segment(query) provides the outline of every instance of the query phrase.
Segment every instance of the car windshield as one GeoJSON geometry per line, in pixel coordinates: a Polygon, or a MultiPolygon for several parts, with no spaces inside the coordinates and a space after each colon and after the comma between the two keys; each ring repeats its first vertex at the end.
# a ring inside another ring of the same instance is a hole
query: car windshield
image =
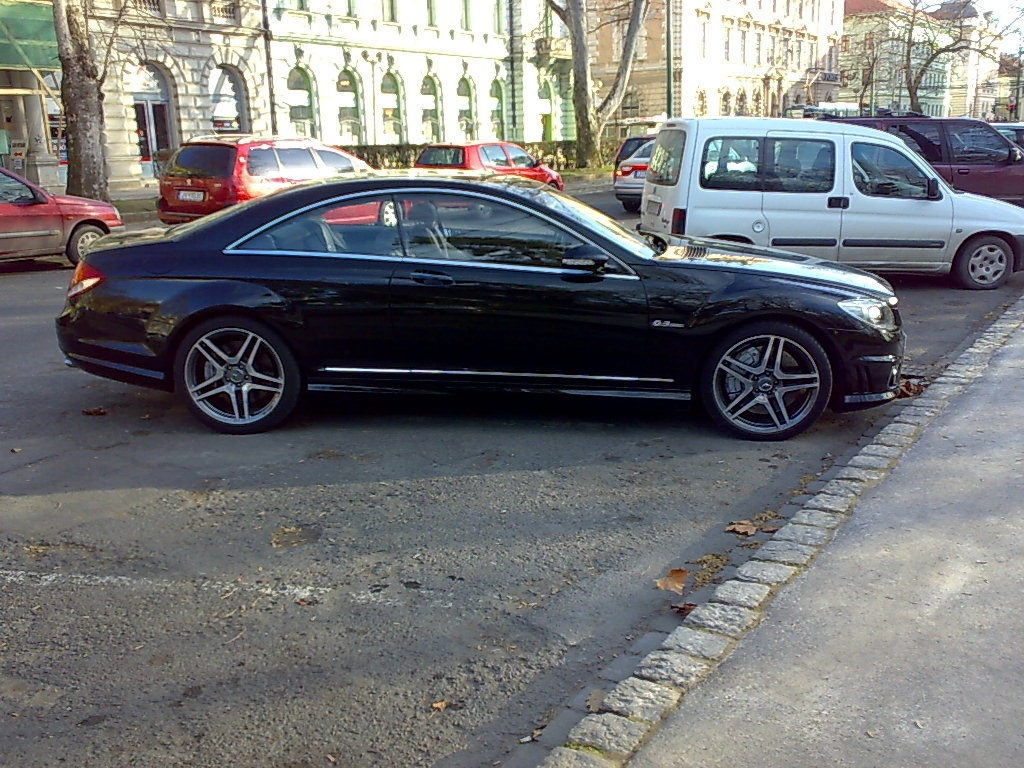
{"type": "Polygon", "coordinates": [[[549,188],[522,189],[521,192],[528,195],[535,195],[541,198],[538,202],[567,216],[588,229],[597,230],[597,234],[613,242],[632,253],[645,258],[655,258],[661,249],[650,242],[642,235],[625,227],[613,218],[569,196],[549,188]]]}
{"type": "Polygon", "coordinates": [[[170,177],[212,178],[225,178],[230,176],[235,159],[236,151],[234,147],[215,145],[187,145],[180,148],[170,160],[164,169],[163,174],[170,177]]]}

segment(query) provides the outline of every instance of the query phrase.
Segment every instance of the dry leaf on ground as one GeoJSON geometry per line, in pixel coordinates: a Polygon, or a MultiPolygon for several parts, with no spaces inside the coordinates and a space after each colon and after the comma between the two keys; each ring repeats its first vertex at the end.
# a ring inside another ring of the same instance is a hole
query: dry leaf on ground
{"type": "Polygon", "coordinates": [[[667,576],[654,580],[655,588],[674,592],[681,595],[684,593],[686,582],[690,573],[687,569],[672,569],[667,576]]]}
{"type": "Polygon", "coordinates": [[[755,534],[759,531],[757,525],[748,520],[741,520],[739,521],[733,521],[725,528],[726,532],[731,532],[746,536],[750,536],[755,534]]]}

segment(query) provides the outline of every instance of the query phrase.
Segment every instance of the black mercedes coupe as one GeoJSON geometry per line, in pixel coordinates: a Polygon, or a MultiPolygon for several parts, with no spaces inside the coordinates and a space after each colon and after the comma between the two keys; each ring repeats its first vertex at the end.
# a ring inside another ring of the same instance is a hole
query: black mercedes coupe
{"type": "Polygon", "coordinates": [[[836,263],[726,242],[680,238],[668,242],[629,230],[603,214],[540,183],[506,177],[452,177],[407,172],[373,174],[304,184],[172,228],[109,235],[95,242],[76,268],[56,329],[67,363],[106,378],[179,392],[197,419],[217,431],[240,434],[269,430],[291,414],[304,390],[453,391],[463,389],[700,399],[717,425],[740,437],[763,440],[787,439],[810,426],[827,405],[842,411],[885,403],[897,395],[904,344],[897,299],[884,279],[836,263]]]}

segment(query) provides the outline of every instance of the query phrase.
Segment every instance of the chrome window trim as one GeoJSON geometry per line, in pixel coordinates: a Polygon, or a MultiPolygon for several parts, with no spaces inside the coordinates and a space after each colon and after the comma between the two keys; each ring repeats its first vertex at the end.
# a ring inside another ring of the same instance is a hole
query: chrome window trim
{"type": "Polygon", "coordinates": [[[582,380],[665,383],[673,383],[674,379],[660,378],[616,376],[578,374],[540,373],[493,371],[431,369],[377,368],[340,367],[327,366],[317,369],[321,373],[361,373],[384,374],[421,375],[492,376],[499,377],[578,379],[582,380]]]}
{"type": "MultiPolygon", "coordinates": [[[[468,196],[507,205],[534,216],[590,245],[600,248],[615,263],[625,271],[625,275],[603,275],[607,277],[631,277],[639,279],[631,266],[622,261],[603,246],[542,212],[530,208],[516,201],[487,195],[475,190],[452,190],[444,188],[420,187],[393,188],[384,193],[380,191],[362,192],[340,195],[313,203],[280,216],[237,239],[224,248],[224,252],[241,254],[268,253],[295,255],[355,256],[359,258],[368,258],[354,254],[341,254],[329,252],[301,251],[275,251],[243,249],[239,247],[243,242],[251,239],[281,222],[296,217],[316,208],[325,206],[341,201],[356,201],[361,198],[382,196],[395,198],[408,194],[439,194],[468,196]]],[[[551,267],[525,267],[521,265],[508,265],[477,262],[453,262],[462,265],[500,266],[531,270],[546,270],[558,272],[566,271],[551,267]]],[[[412,263],[454,263],[450,260],[436,261],[403,257],[394,260],[412,263]]],[[[586,274],[585,270],[567,272],[569,274],[586,274]]],[[[370,257],[375,258],[392,258],[388,257],[370,257]]]]}

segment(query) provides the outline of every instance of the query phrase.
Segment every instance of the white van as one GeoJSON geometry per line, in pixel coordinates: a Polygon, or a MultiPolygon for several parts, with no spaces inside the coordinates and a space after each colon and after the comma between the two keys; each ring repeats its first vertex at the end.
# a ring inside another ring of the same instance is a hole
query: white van
{"type": "Polygon", "coordinates": [[[775,118],[697,118],[668,120],[659,131],[644,185],[639,229],[646,232],[710,237],[783,249],[837,261],[874,271],[953,273],[961,285],[970,289],[994,289],[1022,267],[1024,252],[1024,209],[992,198],[955,191],[897,137],[871,128],[829,121],[797,121],[775,118]]]}

